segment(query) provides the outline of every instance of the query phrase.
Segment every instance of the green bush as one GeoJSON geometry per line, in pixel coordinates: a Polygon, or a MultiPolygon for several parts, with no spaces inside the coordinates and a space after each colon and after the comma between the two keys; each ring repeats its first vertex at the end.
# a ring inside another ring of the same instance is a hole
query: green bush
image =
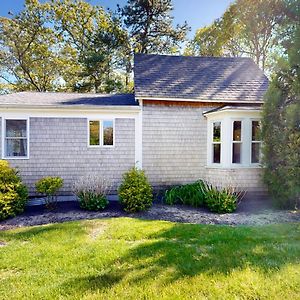
{"type": "Polygon", "coordinates": [[[166,204],[172,205],[177,204],[182,204],[189,205],[195,207],[200,207],[204,205],[205,197],[205,195],[202,188],[204,185],[203,181],[200,180],[193,183],[174,187],[170,189],[165,192],[165,200],[166,204]]]}
{"type": "Polygon", "coordinates": [[[28,196],[28,192],[26,186],[22,182],[20,177],[15,169],[10,167],[7,161],[0,160],[0,221],[9,217],[13,217],[20,213],[24,211],[28,196]]]}
{"type": "Polygon", "coordinates": [[[109,203],[105,196],[109,193],[110,187],[110,183],[102,177],[89,175],[81,178],[74,183],[73,190],[74,194],[78,197],[80,207],[87,210],[92,210],[94,211],[103,210],[109,203]]]}
{"type": "Polygon", "coordinates": [[[38,193],[39,193],[46,196],[46,206],[48,209],[52,209],[56,207],[57,201],[57,194],[59,190],[63,185],[63,179],[59,177],[45,177],[36,182],[35,186],[38,193]]]}
{"type": "Polygon", "coordinates": [[[218,188],[208,183],[206,183],[203,188],[203,192],[205,195],[205,204],[210,211],[220,213],[230,213],[235,211],[237,207],[240,193],[235,192],[233,188],[229,187],[218,188]]]}
{"type": "Polygon", "coordinates": [[[151,207],[153,201],[152,188],[148,181],[146,176],[143,170],[140,170],[134,167],[127,172],[123,176],[123,181],[118,190],[118,194],[120,199],[121,204],[126,212],[134,212],[143,211],[151,207]]]}

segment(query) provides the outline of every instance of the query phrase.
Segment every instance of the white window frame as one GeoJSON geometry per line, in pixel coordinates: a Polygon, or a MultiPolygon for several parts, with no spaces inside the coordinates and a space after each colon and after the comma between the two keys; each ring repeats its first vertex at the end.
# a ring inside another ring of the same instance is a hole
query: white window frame
{"type": "Polygon", "coordinates": [[[214,166],[221,166],[222,164],[222,148],[223,148],[222,144],[223,128],[223,124],[222,120],[213,120],[211,123],[211,127],[210,144],[210,164],[214,166]],[[213,141],[214,137],[214,123],[220,123],[220,142],[215,142],[213,141]],[[216,163],[213,161],[214,157],[214,146],[215,144],[219,144],[220,146],[220,163],[216,163]]]}
{"type": "Polygon", "coordinates": [[[261,119],[257,118],[250,118],[250,149],[249,151],[250,155],[249,159],[250,163],[250,165],[255,166],[259,166],[261,164],[262,154],[261,147],[262,149],[262,141],[253,141],[252,138],[252,122],[255,121],[259,122],[260,127],[261,129],[261,119]],[[256,143],[260,145],[259,150],[259,162],[253,163],[252,160],[252,144],[255,143],[256,143]]]}
{"type": "Polygon", "coordinates": [[[30,130],[30,118],[28,117],[4,117],[2,116],[2,141],[2,159],[9,160],[24,160],[29,159],[30,155],[30,130]],[[6,156],[6,139],[7,141],[6,132],[6,120],[25,120],[26,122],[26,129],[27,149],[27,155],[25,156],[6,156]]]}
{"type": "Polygon", "coordinates": [[[115,118],[100,118],[102,119],[96,118],[90,118],[88,119],[87,120],[87,132],[88,130],[87,138],[87,142],[88,148],[114,148],[115,146],[115,118]],[[104,140],[103,129],[103,123],[106,121],[112,121],[113,123],[113,145],[105,145],[103,144],[104,140]],[[90,124],[89,126],[90,121],[99,121],[99,128],[100,132],[99,137],[99,145],[90,145],[90,124]]]}
{"type": "Polygon", "coordinates": [[[230,163],[235,166],[242,166],[244,163],[244,128],[245,124],[244,119],[240,119],[236,118],[237,119],[232,119],[231,124],[231,140],[230,159],[230,163]],[[234,122],[237,122],[235,121],[241,122],[241,140],[239,141],[234,141],[233,138],[234,122]],[[234,163],[233,160],[233,144],[240,144],[240,153],[241,155],[240,159],[240,163],[234,163]]]}

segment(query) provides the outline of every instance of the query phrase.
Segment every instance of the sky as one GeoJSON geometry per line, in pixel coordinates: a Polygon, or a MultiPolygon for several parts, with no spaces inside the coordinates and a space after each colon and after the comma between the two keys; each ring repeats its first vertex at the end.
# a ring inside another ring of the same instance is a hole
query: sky
{"type": "MultiPolygon", "coordinates": [[[[197,29],[210,24],[217,18],[221,17],[226,9],[230,4],[233,0],[173,0],[174,9],[173,13],[174,19],[174,24],[182,24],[185,20],[191,28],[191,32],[189,34],[190,39],[193,36],[197,29]]],[[[22,9],[24,4],[24,0],[0,0],[0,16],[8,16],[8,12],[18,13],[22,9]]],[[[114,10],[118,3],[122,7],[127,1],[125,0],[85,0],[89,2],[94,5],[99,5],[114,10]]],[[[45,3],[45,0],[40,1],[45,3]]]]}

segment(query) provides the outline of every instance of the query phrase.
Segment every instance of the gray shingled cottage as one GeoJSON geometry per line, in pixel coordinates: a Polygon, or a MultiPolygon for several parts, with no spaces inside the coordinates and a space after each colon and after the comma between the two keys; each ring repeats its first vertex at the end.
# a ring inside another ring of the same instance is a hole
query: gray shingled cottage
{"type": "Polygon", "coordinates": [[[1,140],[1,156],[19,169],[23,179],[33,193],[35,181],[44,176],[61,176],[65,181],[64,192],[69,193],[73,182],[80,176],[87,174],[101,174],[111,179],[116,186],[120,183],[123,173],[136,164],[144,169],[154,187],[159,187],[195,181],[200,178],[219,184],[234,184],[253,192],[260,192],[264,191],[260,176],[260,153],[261,143],[259,135],[260,115],[264,94],[268,86],[268,79],[252,60],[247,58],[190,57],[179,56],[145,55],[140,54],[135,56],[134,69],[135,93],[114,95],[24,92],[0,96],[1,140]]]}

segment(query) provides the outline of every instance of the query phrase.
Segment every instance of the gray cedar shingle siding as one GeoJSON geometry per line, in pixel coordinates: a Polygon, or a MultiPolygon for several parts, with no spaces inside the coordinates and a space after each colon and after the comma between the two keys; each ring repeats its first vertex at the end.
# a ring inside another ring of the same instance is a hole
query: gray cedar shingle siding
{"type": "Polygon", "coordinates": [[[199,179],[203,179],[218,185],[226,185],[230,184],[244,189],[250,192],[264,192],[265,188],[262,183],[261,178],[261,169],[255,168],[228,169],[214,168],[207,168],[207,121],[203,114],[204,111],[210,110],[214,107],[165,106],[155,105],[143,105],[143,167],[155,189],[163,188],[167,186],[191,182],[199,179]]]}
{"type": "Polygon", "coordinates": [[[206,119],[202,115],[203,111],[211,109],[211,107],[203,107],[199,108],[184,106],[185,107],[171,106],[144,105],[143,108],[143,167],[151,182],[155,186],[162,186],[195,181],[204,176],[206,161],[206,147],[207,125],[206,119]]]}
{"type": "Polygon", "coordinates": [[[134,119],[115,119],[115,139],[116,143],[114,148],[87,148],[87,119],[69,118],[36,118],[34,117],[30,119],[30,160],[9,160],[11,165],[19,168],[21,176],[29,187],[31,194],[34,190],[34,183],[43,176],[61,176],[64,180],[63,192],[70,193],[74,181],[79,177],[88,174],[102,175],[111,180],[114,185],[114,191],[121,180],[122,174],[135,164],[135,143],[134,136],[135,123],[134,119]]]}
{"type": "Polygon", "coordinates": [[[204,57],[172,56],[136,54],[134,63],[135,81],[135,96],[140,99],[147,98],[172,98],[191,99],[208,102],[210,101],[227,102],[256,102],[263,101],[263,97],[268,87],[268,79],[251,58],[204,57]]]}

